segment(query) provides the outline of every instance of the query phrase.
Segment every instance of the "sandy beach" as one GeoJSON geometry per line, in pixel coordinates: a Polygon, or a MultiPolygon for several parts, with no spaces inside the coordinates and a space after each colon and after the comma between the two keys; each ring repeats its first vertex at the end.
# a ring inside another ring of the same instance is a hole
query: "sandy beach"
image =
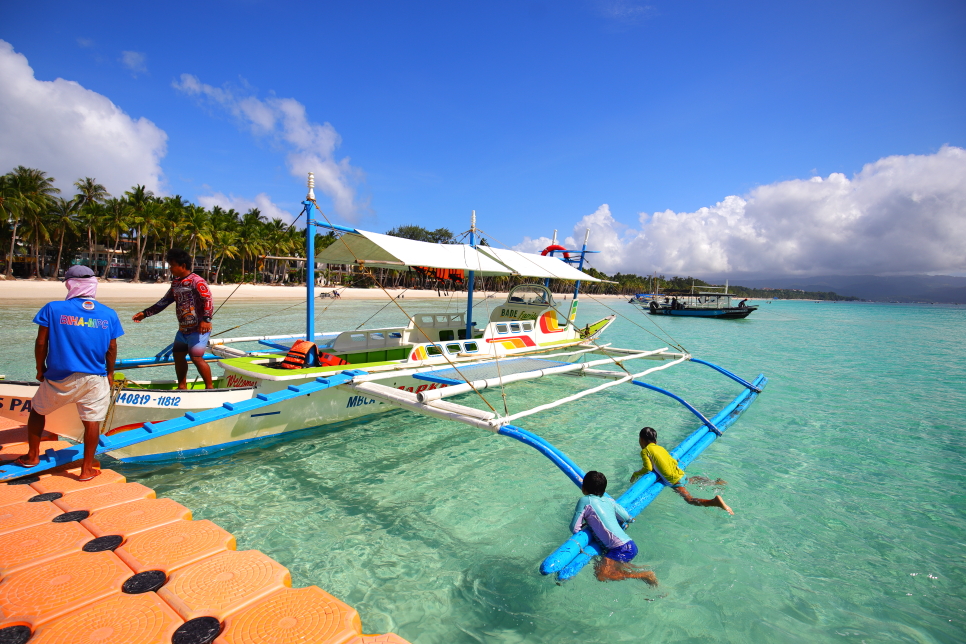
{"type": "MultiPolygon", "coordinates": [[[[242,284],[211,285],[213,296],[217,303],[230,296],[232,301],[249,302],[260,300],[305,299],[305,286],[294,286],[242,284]]],[[[0,302],[45,302],[64,298],[66,289],[62,281],[18,279],[14,280],[0,280],[0,302]]],[[[105,302],[140,302],[153,303],[163,296],[168,287],[168,283],[132,283],[125,281],[102,281],[98,288],[98,299],[105,302]]],[[[316,287],[315,292],[317,297],[335,290],[345,299],[362,300],[387,300],[386,292],[379,289],[316,287]]],[[[401,289],[388,289],[388,293],[393,296],[403,295],[404,299],[440,299],[436,290],[407,290],[401,289]]],[[[627,300],[625,295],[592,295],[597,300],[627,300]]],[[[505,292],[492,294],[493,298],[499,300],[505,298],[505,292]]]]}

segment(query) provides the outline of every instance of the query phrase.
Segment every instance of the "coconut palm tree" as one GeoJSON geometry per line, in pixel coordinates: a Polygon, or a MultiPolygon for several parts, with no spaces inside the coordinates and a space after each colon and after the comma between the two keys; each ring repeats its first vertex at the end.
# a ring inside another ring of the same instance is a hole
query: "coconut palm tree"
{"type": "Polygon", "coordinates": [[[193,259],[199,246],[203,251],[211,240],[210,218],[208,214],[201,206],[189,205],[184,210],[184,216],[182,222],[182,230],[184,234],[188,236],[189,253],[193,259]]]}
{"type": "MultiPolygon", "coordinates": [[[[41,244],[48,240],[48,233],[43,220],[51,206],[54,195],[61,191],[52,184],[56,180],[39,169],[30,168],[20,165],[8,175],[12,184],[13,197],[10,201],[16,215],[23,220],[26,234],[22,237],[33,242],[35,259],[33,275],[39,278],[42,265],[40,253],[41,244]]],[[[12,275],[12,262],[8,269],[8,276],[12,275]]]]}
{"type": "Polygon", "coordinates": [[[130,205],[124,199],[111,198],[104,204],[105,214],[101,221],[101,230],[106,236],[108,240],[114,239],[113,254],[109,254],[101,278],[107,278],[113,257],[117,255],[119,251],[120,240],[124,233],[131,229],[131,218],[132,210],[130,205]]]}
{"type": "Polygon", "coordinates": [[[254,258],[263,251],[264,246],[264,242],[262,238],[262,230],[265,219],[257,208],[252,208],[243,215],[239,227],[239,237],[237,245],[242,257],[242,278],[243,282],[245,278],[245,261],[246,257],[250,257],[254,258]]]}
{"type": "Polygon", "coordinates": [[[80,226],[75,217],[80,205],[76,199],[68,200],[58,197],[49,213],[50,219],[49,229],[59,234],[59,240],[57,258],[53,271],[52,277],[58,278],[61,265],[65,235],[69,232],[73,235],[78,233],[80,226]]]}
{"type": "Polygon", "coordinates": [[[136,184],[134,187],[124,193],[127,203],[130,208],[130,218],[129,222],[135,235],[135,270],[132,281],[139,282],[142,257],[146,240],[141,240],[144,236],[144,227],[147,222],[146,211],[150,205],[154,203],[153,192],[146,189],[144,185],[136,184]]]}
{"type": "Polygon", "coordinates": [[[16,237],[19,217],[14,217],[14,205],[13,201],[15,194],[12,177],[8,174],[0,175],[0,214],[11,227],[10,251],[7,257],[6,267],[4,276],[6,280],[12,277],[12,271],[16,237]]]}
{"type": "Polygon", "coordinates": [[[238,235],[232,230],[215,230],[212,247],[216,249],[215,253],[215,257],[220,259],[216,273],[216,280],[222,283],[222,268],[225,258],[233,259],[238,256],[239,250],[236,244],[238,240],[238,235]]]}
{"type": "Polygon", "coordinates": [[[97,230],[102,213],[99,207],[103,202],[111,196],[104,186],[91,177],[85,177],[74,182],[74,186],[77,190],[75,198],[79,206],[77,218],[80,227],[85,231],[88,244],[88,262],[91,268],[96,272],[96,265],[95,248],[98,237],[97,230]]]}
{"type": "Polygon", "coordinates": [[[111,196],[103,185],[97,182],[95,178],[86,177],[83,179],[79,179],[72,184],[78,189],[74,200],[79,201],[79,207],[82,208],[91,203],[100,203],[111,197],[111,196]]]}

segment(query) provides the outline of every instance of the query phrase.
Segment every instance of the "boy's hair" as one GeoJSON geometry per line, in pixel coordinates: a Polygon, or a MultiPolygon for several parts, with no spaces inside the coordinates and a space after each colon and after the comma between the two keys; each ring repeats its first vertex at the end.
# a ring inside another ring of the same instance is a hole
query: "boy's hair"
{"type": "Polygon", "coordinates": [[[192,257],[188,252],[180,248],[171,248],[166,254],[166,261],[170,264],[174,263],[183,266],[190,268],[192,263],[192,257]]]}
{"type": "Polygon", "coordinates": [[[588,471],[583,480],[582,488],[587,494],[601,496],[606,492],[607,482],[606,476],[602,473],[598,471],[588,471]]]}
{"type": "Polygon", "coordinates": [[[657,433],[655,429],[651,427],[645,427],[640,430],[639,438],[645,442],[650,443],[657,443],[657,433]]]}

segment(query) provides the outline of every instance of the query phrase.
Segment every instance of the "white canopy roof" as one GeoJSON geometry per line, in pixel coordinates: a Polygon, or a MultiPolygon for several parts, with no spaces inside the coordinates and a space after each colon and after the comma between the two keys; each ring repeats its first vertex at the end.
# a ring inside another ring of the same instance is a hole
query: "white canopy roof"
{"type": "Polygon", "coordinates": [[[577,269],[558,258],[532,253],[528,253],[507,249],[501,249],[485,246],[481,246],[476,249],[484,254],[488,255],[502,264],[511,268],[514,272],[524,276],[596,282],[602,281],[577,269]]]}
{"type": "Polygon", "coordinates": [[[480,275],[505,275],[518,274],[522,276],[571,280],[600,281],[553,257],[482,246],[475,248],[465,244],[438,244],[418,241],[372,232],[358,230],[354,233],[346,233],[338,240],[316,255],[316,262],[332,264],[352,264],[362,261],[366,266],[400,269],[406,266],[421,266],[437,268],[471,270],[480,275]]]}
{"type": "Polygon", "coordinates": [[[360,260],[368,266],[402,269],[406,266],[422,266],[434,268],[473,270],[482,275],[510,275],[514,271],[467,245],[459,244],[439,244],[417,241],[357,229],[357,233],[348,233],[316,255],[316,261],[331,264],[353,264],[360,260]]]}

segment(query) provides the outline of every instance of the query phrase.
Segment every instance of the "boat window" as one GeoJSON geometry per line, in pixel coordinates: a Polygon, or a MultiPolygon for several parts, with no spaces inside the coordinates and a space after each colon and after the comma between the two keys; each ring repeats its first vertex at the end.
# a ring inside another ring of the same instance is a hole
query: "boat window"
{"type": "Polygon", "coordinates": [[[506,324],[497,324],[496,327],[498,333],[503,334],[504,334],[508,332],[508,328],[506,324]]]}
{"type": "Polygon", "coordinates": [[[455,335],[453,329],[446,329],[444,330],[440,330],[439,335],[439,339],[442,341],[450,341],[455,339],[455,335]]]}
{"type": "Polygon", "coordinates": [[[508,302],[547,306],[554,302],[550,293],[544,286],[537,284],[526,284],[514,287],[508,295],[508,302]]]}
{"type": "Polygon", "coordinates": [[[352,342],[366,342],[366,334],[362,333],[353,333],[349,335],[352,342]]]}
{"type": "Polygon", "coordinates": [[[448,316],[444,315],[437,315],[435,320],[439,323],[444,324],[448,324],[449,321],[448,316]]]}
{"type": "Polygon", "coordinates": [[[532,328],[532,323],[528,322],[523,322],[522,325],[523,327],[523,331],[528,332],[532,331],[533,327],[532,328]]]}
{"type": "Polygon", "coordinates": [[[451,315],[450,318],[450,322],[461,323],[462,321],[462,316],[461,314],[457,314],[455,315],[451,315]]]}
{"type": "Polygon", "coordinates": [[[420,315],[420,324],[425,325],[433,325],[434,321],[434,317],[431,315],[420,315]]]}
{"type": "Polygon", "coordinates": [[[461,344],[447,344],[446,347],[447,351],[452,354],[458,354],[461,350],[461,344]]]}
{"type": "Polygon", "coordinates": [[[511,332],[516,333],[520,333],[521,329],[520,324],[516,323],[512,323],[511,322],[510,327],[511,332]]]}
{"type": "Polygon", "coordinates": [[[442,351],[438,346],[434,345],[427,345],[426,348],[427,354],[430,356],[438,356],[442,355],[442,351]]]}
{"type": "Polygon", "coordinates": [[[474,352],[478,351],[478,346],[476,342],[466,342],[464,345],[466,353],[467,352],[474,352]]]}
{"type": "Polygon", "coordinates": [[[392,339],[401,339],[402,337],[402,333],[400,332],[390,332],[388,336],[392,339]]]}
{"type": "Polygon", "coordinates": [[[385,338],[385,334],[380,332],[376,332],[374,333],[370,333],[370,339],[376,341],[383,341],[387,338],[385,338]]]}

